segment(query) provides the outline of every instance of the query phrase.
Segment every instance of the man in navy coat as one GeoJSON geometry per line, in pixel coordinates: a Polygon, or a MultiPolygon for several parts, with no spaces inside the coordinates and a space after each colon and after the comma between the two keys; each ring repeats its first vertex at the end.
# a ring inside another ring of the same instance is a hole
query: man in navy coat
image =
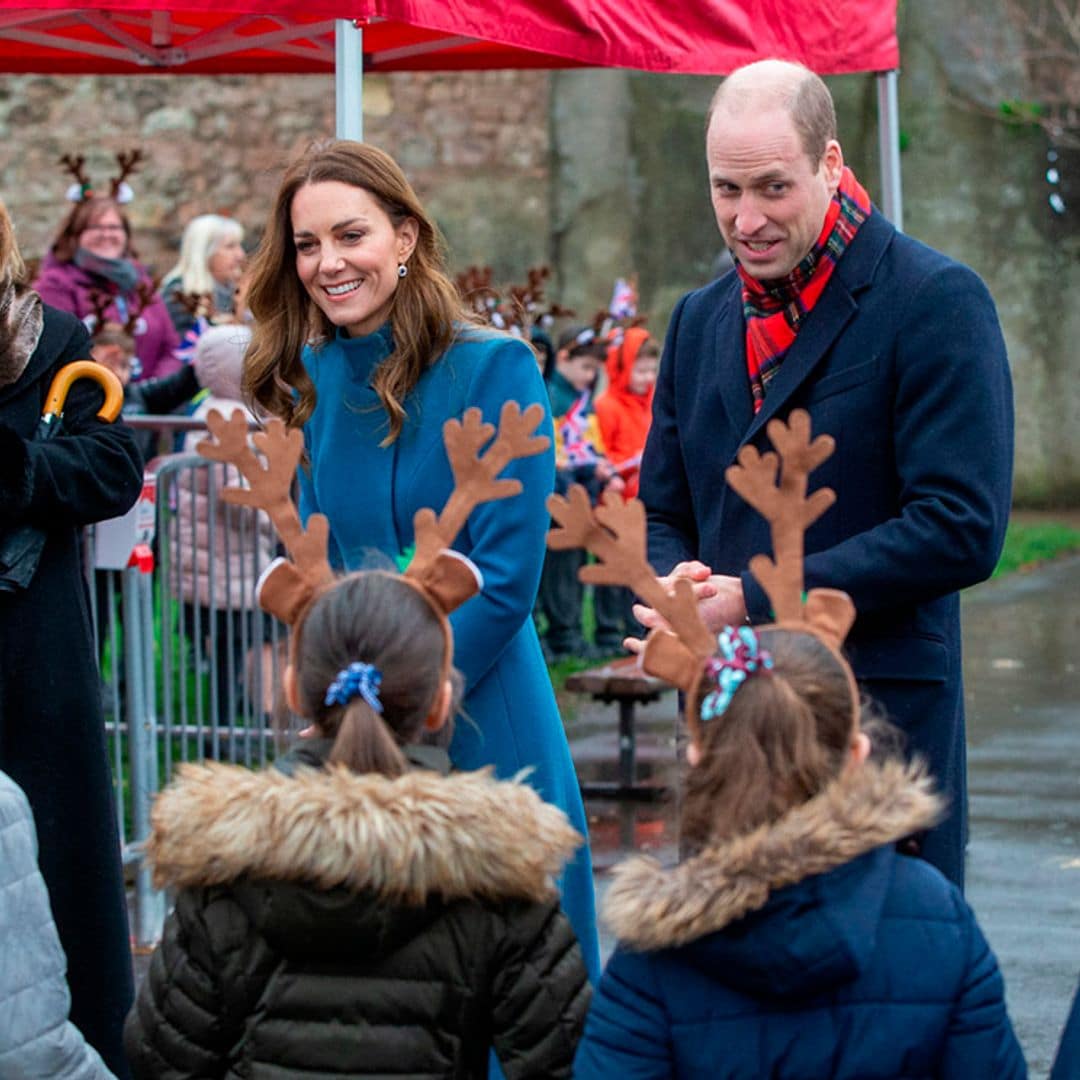
{"type": "MultiPolygon", "coordinates": [[[[737,264],[734,270],[680,300],[671,316],[641,475],[641,496],[648,510],[650,558],[659,572],[693,578],[703,614],[711,626],[770,621],[769,603],[746,567],[750,556],[771,549],[767,522],[726,485],[724,474],[744,444],[767,450],[766,422],[800,407],[810,412],[814,432],[835,436],[837,452],[813,474],[812,484],[834,488],[839,500],[806,533],[806,587],[836,587],[850,594],[860,615],[847,643],[859,683],[906,733],[910,751],[925,756],[952,806],[948,820],[923,838],[922,854],[962,887],[966,833],[966,767],[958,591],[989,576],[999,556],[1010,508],[1013,435],[1011,378],[995,306],[982,282],[972,271],[893,229],[843,163],[831,97],[822,80],[798,65],[765,60],[736,71],[721,84],[712,104],[706,142],[708,174],[718,227],[737,264]]],[[[655,622],[655,614],[639,607],[643,621],[655,622]]]]}

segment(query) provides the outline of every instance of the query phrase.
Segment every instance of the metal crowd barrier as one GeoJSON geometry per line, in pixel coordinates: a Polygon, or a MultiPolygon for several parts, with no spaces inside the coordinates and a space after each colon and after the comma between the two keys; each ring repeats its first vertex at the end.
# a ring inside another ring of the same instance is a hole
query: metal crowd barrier
{"type": "MultiPolygon", "coordinates": [[[[153,799],[180,762],[212,759],[263,767],[287,744],[294,723],[283,700],[281,674],[286,655],[287,629],[255,606],[253,587],[277,547],[266,515],[221,500],[221,489],[237,480],[230,467],[187,452],[156,457],[147,468],[142,498],[128,517],[88,530],[87,567],[92,568],[91,597],[102,678],[102,695],[125,865],[134,869],[133,933],[136,946],[151,946],[161,935],[166,898],[154,889],[142,858],[153,799]]],[[[157,430],[205,430],[205,425],[189,418],[155,417],[132,423],[157,430]]]]}

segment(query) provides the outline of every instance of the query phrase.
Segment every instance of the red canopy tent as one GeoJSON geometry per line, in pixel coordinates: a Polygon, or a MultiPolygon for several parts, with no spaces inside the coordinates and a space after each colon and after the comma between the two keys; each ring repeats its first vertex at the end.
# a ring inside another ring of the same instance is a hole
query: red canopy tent
{"type": "Polygon", "coordinates": [[[885,212],[899,225],[899,182],[895,70],[899,61],[895,22],[896,0],[155,0],[149,6],[129,0],[74,5],[68,0],[42,0],[36,5],[0,0],[0,71],[87,74],[189,73],[193,74],[337,72],[339,134],[359,138],[361,72],[588,66],[618,67],[682,74],[720,74],[765,55],[799,60],[820,74],[878,72],[885,212]]]}
{"type": "Polygon", "coordinates": [[[894,0],[621,0],[227,0],[160,0],[150,5],[123,0],[78,5],[66,0],[45,0],[32,6],[0,0],[0,69],[10,72],[129,74],[157,71],[207,74],[334,70],[334,21],[350,19],[364,29],[364,69],[371,71],[516,67],[602,66],[690,74],[720,74],[764,55],[799,59],[821,74],[891,70],[898,65],[894,0]]]}

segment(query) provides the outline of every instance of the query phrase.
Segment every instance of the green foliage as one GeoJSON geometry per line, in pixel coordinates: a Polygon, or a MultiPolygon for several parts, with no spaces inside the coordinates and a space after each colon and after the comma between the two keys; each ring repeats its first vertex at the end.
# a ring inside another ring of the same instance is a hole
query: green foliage
{"type": "Polygon", "coordinates": [[[1017,99],[1007,99],[1000,102],[998,108],[999,114],[1007,121],[1018,124],[1038,124],[1045,116],[1047,111],[1045,105],[1037,101],[1028,101],[1017,99]]]}
{"type": "Polygon", "coordinates": [[[1002,556],[993,574],[995,578],[1011,572],[1029,570],[1056,557],[1080,551],[1080,529],[1060,523],[1050,522],[1024,523],[1012,521],[1008,527],[1002,556]]]}

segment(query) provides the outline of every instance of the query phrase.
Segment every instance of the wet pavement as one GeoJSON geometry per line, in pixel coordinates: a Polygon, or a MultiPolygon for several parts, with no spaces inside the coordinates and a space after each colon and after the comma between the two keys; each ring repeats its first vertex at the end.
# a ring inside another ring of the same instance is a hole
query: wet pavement
{"type": "MultiPolygon", "coordinates": [[[[1080,557],[971,589],[964,599],[965,680],[968,723],[971,838],[969,849],[967,896],[1004,972],[1010,1014],[1035,1079],[1046,1077],[1080,970],[1080,557]]],[[[611,866],[635,849],[675,857],[674,799],[659,803],[587,800],[599,901],[603,896],[611,866]]],[[[574,757],[583,781],[616,779],[618,756],[617,707],[566,694],[562,699],[574,757]]],[[[676,778],[675,694],[637,709],[639,782],[674,786],[676,778]]],[[[605,957],[614,943],[602,932],[601,942],[605,957]]]]}

